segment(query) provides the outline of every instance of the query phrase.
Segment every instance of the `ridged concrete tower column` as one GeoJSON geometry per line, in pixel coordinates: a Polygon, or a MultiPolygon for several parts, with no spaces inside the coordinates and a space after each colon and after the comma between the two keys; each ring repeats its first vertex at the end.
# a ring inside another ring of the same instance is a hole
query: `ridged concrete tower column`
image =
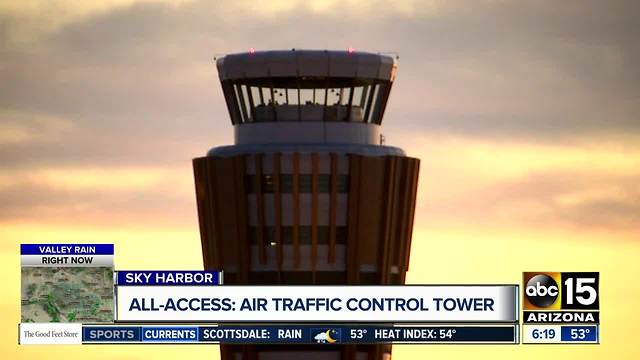
{"type": "MultiPolygon", "coordinates": [[[[226,284],[403,284],[408,267],[419,167],[419,159],[407,157],[400,148],[385,145],[381,133],[381,124],[396,72],[396,63],[392,57],[363,52],[293,50],[256,52],[227,55],[217,60],[217,67],[235,136],[234,145],[215,147],[204,157],[193,159],[200,230],[205,269],[224,269],[226,284]]],[[[392,346],[258,345],[254,346],[221,346],[222,360],[251,359],[390,359],[392,346]]]]}

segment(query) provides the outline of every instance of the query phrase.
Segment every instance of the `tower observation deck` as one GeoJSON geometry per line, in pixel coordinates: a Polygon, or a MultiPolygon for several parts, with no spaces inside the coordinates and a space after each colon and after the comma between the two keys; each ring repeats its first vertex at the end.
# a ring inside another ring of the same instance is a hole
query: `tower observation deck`
{"type": "MultiPolygon", "coordinates": [[[[193,160],[200,231],[205,269],[224,269],[226,284],[403,284],[408,266],[420,160],[406,156],[402,149],[384,144],[381,128],[386,107],[398,65],[392,57],[364,52],[312,50],[289,50],[231,54],[217,59],[217,68],[234,134],[234,144],[212,148],[205,156],[193,160]]],[[[389,359],[392,346],[373,345],[305,346],[264,345],[248,346],[225,345],[221,347],[222,359],[389,359]]]]}

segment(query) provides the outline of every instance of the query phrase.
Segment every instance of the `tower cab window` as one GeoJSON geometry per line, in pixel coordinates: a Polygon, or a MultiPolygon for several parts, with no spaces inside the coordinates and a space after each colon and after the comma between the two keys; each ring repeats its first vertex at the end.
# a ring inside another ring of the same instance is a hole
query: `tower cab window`
{"type": "Polygon", "coordinates": [[[239,124],[257,122],[323,121],[332,122],[358,122],[380,124],[390,88],[390,82],[371,79],[298,77],[300,78],[262,78],[224,81],[223,89],[233,124],[239,124]]]}

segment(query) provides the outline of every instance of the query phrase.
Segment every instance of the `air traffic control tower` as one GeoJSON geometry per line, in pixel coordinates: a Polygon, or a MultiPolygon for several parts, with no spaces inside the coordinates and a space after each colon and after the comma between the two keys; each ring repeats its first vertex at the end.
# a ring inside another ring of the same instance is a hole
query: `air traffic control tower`
{"type": "MultiPolygon", "coordinates": [[[[224,269],[225,284],[403,284],[408,267],[420,160],[406,156],[402,149],[384,144],[381,127],[397,67],[394,57],[370,53],[350,51],[286,50],[231,54],[217,59],[218,72],[234,132],[234,145],[214,147],[205,156],[193,160],[200,231],[205,269],[224,269]]],[[[265,360],[286,359],[390,359],[391,345],[223,345],[221,349],[222,360],[257,359],[265,360]]]]}

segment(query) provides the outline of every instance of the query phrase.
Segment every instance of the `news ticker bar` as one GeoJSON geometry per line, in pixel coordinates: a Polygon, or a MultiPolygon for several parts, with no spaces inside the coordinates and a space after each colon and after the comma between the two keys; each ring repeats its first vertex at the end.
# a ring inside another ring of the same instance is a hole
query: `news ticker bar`
{"type": "Polygon", "coordinates": [[[244,325],[206,326],[184,325],[99,325],[22,323],[20,327],[20,344],[155,344],[160,343],[189,344],[198,343],[221,344],[325,344],[329,346],[337,344],[519,344],[519,324],[463,325],[331,325],[324,324],[302,325],[244,325]]]}
{"type": "Polygon", "coordinates": [[[532,325],[524,324],[522,332],[523,332],[522,339],[523,344],[585,344],[589,343],[594,344],[599,344],[599,325],[532,325]]]}

